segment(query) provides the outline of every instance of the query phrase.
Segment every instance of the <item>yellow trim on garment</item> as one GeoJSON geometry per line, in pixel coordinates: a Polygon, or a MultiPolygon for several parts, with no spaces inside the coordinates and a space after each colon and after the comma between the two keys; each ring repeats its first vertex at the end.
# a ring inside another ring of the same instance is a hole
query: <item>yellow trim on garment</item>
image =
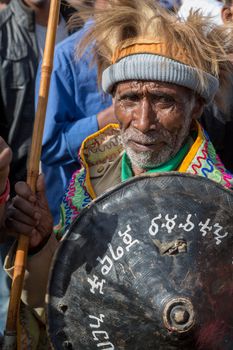
{"type": "MultiPolygon", "coordinates": [[[[90,171],[87,163],[84,156],[84,152],[85,144],[89,141],[97,137],[101,134],[105,132],[107,130],[112,128],[114,129],[118,129],[120,125],[116,124],[108,124],[108,125],[87,137],[82,143],[81,147],[80,148],[80,157],[84,167],[85,167],[86,171],[86,184],[87,190],[89,193],[92,199],[94,199],[97,197],[91,183],[90,176],[90,171]]],[[[195,122],[197,128],[198,134],[196,139],[190,150],[182,162],[178,170],[180,172],[185,173],[190,165],[193,159],[196,155],[200,147],[203,142],[204,141],[202,128],[198,122],[195,122]]]]}
{"type": "Polygon", "coordinates": [[[118,124],[108,124],[108,125],[94,133],[89,136],[83,141],[81,146],[80,149],[80,157],[84,166],[86,170],[86,184],[87,190],[93,200],[94,199],[97,197],[91,183],[90,176],[90,171],[87,163],[85,159],[84,154],[85,143],[95,138],[106,131],[107,130],[111,128],[116,129],[120,128],[118,124]]]}
{"type": "Polygon", "coordinates": [[[196,139],[190,150],[184,159],[179,168],[178,171],[183,173],[187,172],[187,170],[191,163],[193,159],[196,155],[200,147],[204,140],[202,128],[198,122],[194,123],[196,124],[198,132],[197,138],[196,139]]]}

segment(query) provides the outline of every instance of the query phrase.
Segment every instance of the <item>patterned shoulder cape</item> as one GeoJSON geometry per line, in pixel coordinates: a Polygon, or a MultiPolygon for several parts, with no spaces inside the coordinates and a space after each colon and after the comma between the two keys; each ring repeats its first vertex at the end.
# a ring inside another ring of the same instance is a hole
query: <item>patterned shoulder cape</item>
{"type": "MultiPolygon", "coordinates": [[[[95,194],[91,184],[89,169],[90,165],[104,164],[107,160],[116,158],[123,150],[120,140],[119,130],[117,125],[108,125],[107,127],[90,136],[83,142],[79,155],[82,165],[81,169],[76,171],[73,175],[68,188],[63,198],[61,209],[61,220],[57,228],[57,233],[62,236],[71,223],[79,214],[82,209],[95,198],[95,194]]],[[[207,134],[201,127],[199,123],[196,123],[197,135],[196,139],[177,171],[205,177],[223,185],[225,188],[233,188],[233,175],[228,171],[225,168],[217,154],[207,134]]]]}

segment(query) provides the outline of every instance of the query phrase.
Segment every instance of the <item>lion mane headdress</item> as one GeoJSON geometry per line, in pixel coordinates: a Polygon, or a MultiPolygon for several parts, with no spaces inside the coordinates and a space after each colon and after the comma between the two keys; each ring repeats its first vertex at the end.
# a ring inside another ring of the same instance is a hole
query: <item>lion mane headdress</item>
{"type": "Polygon", "coordinates": [[[79,8],[79,16],[85,20],[92,15],[94,19],[93,24],[79,45],[77,51],[79,55],[83,53],[86,47],[92,43],[95,43],[93,52],[97,58],[100,79],[101,79],[103,91],[111,93],[115,84],[122,81],[133,80],[159,81],[171,83],[183,86],[193,90],[197,93],[208,103],[212,100],[219,86],[219,73],[221,69],[226,69],[228,62],[228,52],[233,52],[232,37],[232,31],[228,28],[221,26],[214,28],[210,18],[202,16],[198,11],[191,13],[187,20],[182,19],[164,9],[154,0],[109,0],[105,8],[101,10],[88,7],[79,8]]]}

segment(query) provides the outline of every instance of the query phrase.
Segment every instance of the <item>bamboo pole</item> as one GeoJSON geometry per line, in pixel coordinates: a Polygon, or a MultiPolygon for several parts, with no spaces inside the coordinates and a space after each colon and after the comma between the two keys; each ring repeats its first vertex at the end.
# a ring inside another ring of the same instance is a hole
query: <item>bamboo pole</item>
{"type": "MultiPolygon", "coordinates": [[[[41,77],[38,102],[34,125],[31,148],[28,167],[27,182],[33,192],[35,192],[36,183],[39,172],[39,167],[42,144],[42,140],[47,104],[49,90],[51,71],[52,73],[54,51],[56,32],[59,18],[60,8],[60,0],[51,0],[49,14],[44,53],[41,70],[41,77]]],[[[16,348],[16,342],[17,320],[23,283],[29,243],[29,238],[25,235],[21,235],[19,239],[16,253],[10,298],[8,312],[4,341],[5,349],[11,349],[16,348]],[[16,339],[13,346],[12,336],[16,339]]]]}

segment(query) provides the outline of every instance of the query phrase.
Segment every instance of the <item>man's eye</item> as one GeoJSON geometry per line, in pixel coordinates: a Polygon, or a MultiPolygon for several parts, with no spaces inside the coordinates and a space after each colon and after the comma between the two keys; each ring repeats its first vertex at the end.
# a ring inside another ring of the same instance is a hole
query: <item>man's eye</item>
{"type": "Polygon", "coordinates": [[[175,102],[173,98],[169,96],[160,95],[162,96],[160,96],[156,95],[152,97],[153,103],[159,103],[170,104],[175,102]]]}
{"type": "Polygon", "coordinates": [[[166,96],[164,96],[160,98],[159,101],[159,102],[169,104],[174,103],[174,99],[172,97],[166,96]]]}
{"type": "Polygon", "coordinates": [[[139,99],[138,95],[134,94],[127,94],[129,95],[124,95],[120,97],[120,100],[123,101],[135,102],[139,100],[139,99]]]}

